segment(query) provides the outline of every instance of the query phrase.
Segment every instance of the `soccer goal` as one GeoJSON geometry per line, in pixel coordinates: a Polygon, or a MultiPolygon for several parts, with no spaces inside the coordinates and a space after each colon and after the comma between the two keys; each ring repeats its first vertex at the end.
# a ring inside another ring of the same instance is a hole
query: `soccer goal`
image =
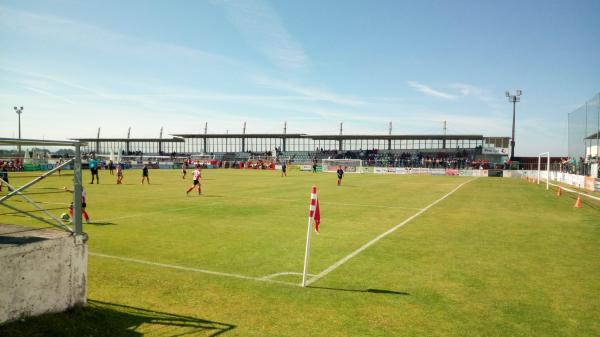
{"type": "Polygon", "coordinates": [[[537,179],[537,184],[540,184],[540,177],[541,177],[546,180],[546,190],[550,189],[549,188],[550,172],[550,154],[549,152],[546,152],[538,154],[537,179]],[[542,175],[542,158],[546,156],[546,169],[544,173],[542,175]]]}
{"type": "Polygon", "coordinates": [[[358,159],[322,159],[322,168],[323,172],[336,172],[340,166],[346,173],[364,173],[362,164],[362,160],[358,159]]]}
{"type": "Polygon", "coordinates": [[[216,161],[216,159],[215,155],[212,155],[202,154],[200,155],[191,155],[189,159],[192,161],[193,165],[199,164],[200,165],[209,165],[215,161],[216,161]]]}

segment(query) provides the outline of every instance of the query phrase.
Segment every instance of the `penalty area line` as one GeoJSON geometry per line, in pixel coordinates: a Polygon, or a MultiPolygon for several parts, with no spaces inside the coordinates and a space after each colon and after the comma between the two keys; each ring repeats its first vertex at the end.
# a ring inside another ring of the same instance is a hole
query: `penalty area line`
{"type": "Polygon", "coordinates": [[[134,263],[147,265],[178,270],[188,271],[218,276],[264,282],[288,285],[291,286],[299,286],[297,283],[278,281],[270,279],[268,274],[266,277],[256,277],[239,274],[228,273],[195,268],[181,266],[148,261],[137,259],[117,256],[99,253],[89,252],[89,255],[93,256],[106,258],[119,260],[134,263]]]}
{"type": "Polygon", "coordinates": [[[307,286],[317,281],[339,267],[340,266],[383,238],[392,233],[412,220],[419,216],[438,203],[445,199],[451,195],[463,186],[468,183],[476,179],[478,179],[474,178],[462,183],[446,194],[433,202],[399,224],[391,228],[385,232],[376,237],[348,255],[339,260],[332,265],[315,276],[306,281],[307,286]]]}

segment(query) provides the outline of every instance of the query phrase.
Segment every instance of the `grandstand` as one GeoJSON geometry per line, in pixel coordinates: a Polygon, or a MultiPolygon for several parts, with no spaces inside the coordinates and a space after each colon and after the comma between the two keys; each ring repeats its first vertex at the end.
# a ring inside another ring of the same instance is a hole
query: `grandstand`
{"type": "Polygon", "coordinates": [[[142,156],[169,156],[173,159],[183,156],[210,155],[217,161],[226,162],[245,162],[253,157],[274,158],[296,164],[308,164],[325,159],[362,159],[364,166],[438,167],[467,168],[492,167],[504,164],[508,156],[509,137],[485,137],[481,135],[326,135],[289,134],[285,133],[278,134],[267,134],[263,133],[251,134],[244,133],[238,134],[174,134],[172,139],[153,138],[143,139],[123,139],[80,138],[76,140],[89,143],[82,151],[102,154],[118,152],[142,156]]]}

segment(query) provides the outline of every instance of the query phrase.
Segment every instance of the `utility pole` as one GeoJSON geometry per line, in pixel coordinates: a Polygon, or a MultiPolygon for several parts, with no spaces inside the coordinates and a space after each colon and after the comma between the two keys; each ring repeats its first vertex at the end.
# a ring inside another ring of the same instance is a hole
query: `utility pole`
{"type": "Polygon", "coordinates": [[[283,135],[282,140],[282,150],[285,152],[287,148],[286,140],[287,126],[287,121],[284,121],[283,135]]]}
{"type": "Polygon", "coordinates": [[[341,152],[343,148],[342,145],[342,138],[341,138],[343,131],[343,122],[340,122],[340,134],[339,132],[340,137],[338,141],[338,150],[341,152]]]}
{"type": "Polygon", "coordinates": [[[96,143],[96,153],[100,153],[100,134],[101,128],[99,127],[98,129],[96,143]]]}
{"type": "Polygon", "coordinates": [[[390,136],[387,141],[388,142],[388,146],[387,147],[390,152],[392,148],[392,141],[391,137],[392,133],[392,121],[389,122],[389,126],[388,135],[390,136]]]}

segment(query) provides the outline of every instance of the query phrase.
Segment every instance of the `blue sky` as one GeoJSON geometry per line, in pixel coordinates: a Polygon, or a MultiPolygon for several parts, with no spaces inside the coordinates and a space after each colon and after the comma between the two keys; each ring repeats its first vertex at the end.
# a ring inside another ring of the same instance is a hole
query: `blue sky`
{"type": "Polygon", "coordinates": [[[23,138],[56,138],[93,137],[100,126],[104,137],[124,137],[130,125],[133,137],[156,137],[163,126],[166,134],[200,132],[208,121],[209,132],[241,132],[243,122],[247,121],[247,132],[281,132],[284,121],[288,121],[288,132],[316,133],[336,133],[342,120],[345,134],[387,133],[388,121],[393,121],[393,134],[441,133],[443,120],[448,121],[448,133],[483,134],[487,136],[510,136],[512,109],[503,92],[522,88],[524,94],[517,108],[516,155],[533,155],[543,151],[567,154],[567,115],[600,90],[600,1],[145,1],[19,1],[3,0],[0,4],[0,137],[16,137],[17,119],[12,106],[24,105],[22,120],[23,138]]]}

